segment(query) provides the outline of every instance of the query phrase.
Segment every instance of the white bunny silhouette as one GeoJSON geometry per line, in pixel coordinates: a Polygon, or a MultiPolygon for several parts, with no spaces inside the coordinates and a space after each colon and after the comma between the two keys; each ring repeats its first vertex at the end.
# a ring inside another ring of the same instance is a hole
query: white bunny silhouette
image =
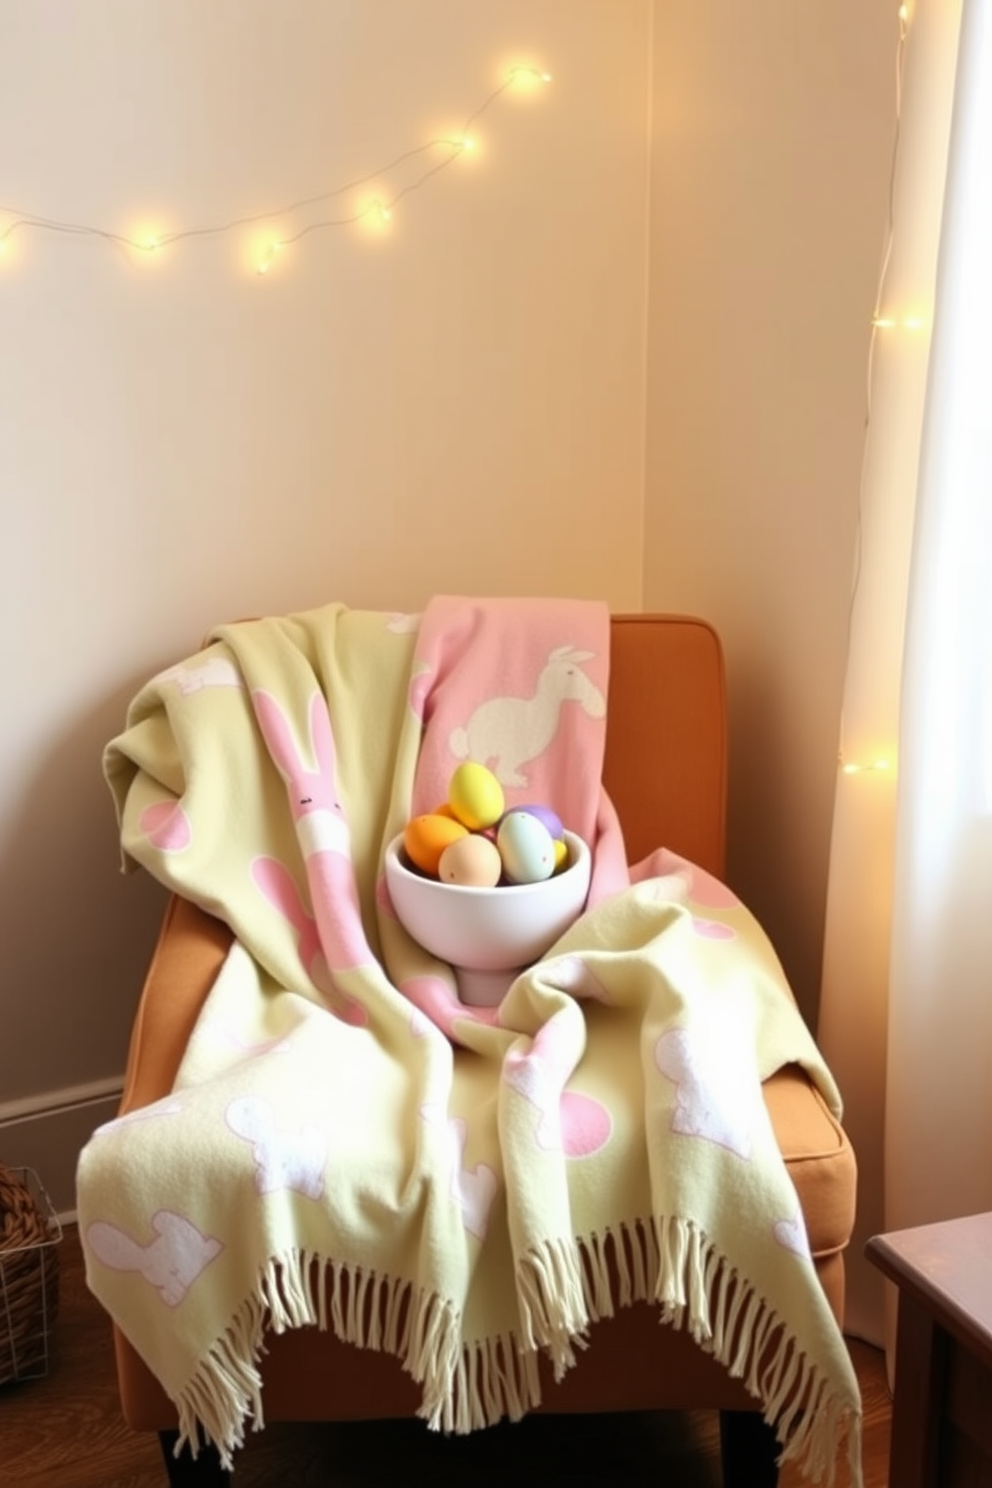
{"type": "Polygon", "coordinates": [[[208,687],[243,687],[241,675],[232,661],[221,656],[211,656],[198,666],[182,664],[169,668],[158,677],[159,682],[174,682],[182,695],[187,696],[208,687]]]}
{"type": "Polygon", "coordinates": [[[320,1199],[324,1186],[323,1170],[327,1152],[326,1135],[312,1124],[303,1123],[296,1127],[279,1127],[272,1107],[261,1097],[246,1096],[232,1101],[225,1114],[228,1125],[237,1135],[253,1144],[253,1157],[256,1167],[256,1183],[259,1193],[263,1195],[290,1188],[312,1199],[320,1199]]]}
{"type": "Polygon", "coordinates": [[[155,1288],[166,1305],[174,1307],[180,1303],[193,1283],[223,1248],[219,1240],[204,1235],[184,1216],[171,1210],[159,1210],[150,1221],[156,1237],[144,1247],[116,1225],[102,1221],[93,1222],[86,1230],[86,1242],[98,1259],[115,1271],[139,1271],[146,1281],[155,1288]]]}
{"type": "Polygon", "coordinates": [[[558,1150],[562,1147],[561,1102],[565,1086],[581,1056],[584,1040],[582,1019],[568,1007],[558,1011],[540,1028],[525,1053],[512,1047],[504,1059],[503,1080],[529,1102],[539,1114],[534,1132],[536,1144],[544,1150],[558,1150]]]}
{"type": "Polygon", "coordinates": [[[464,1165],[464,1154],[467,1138],[467,1124],[461,1117],[449,1117],[441,1105],[429,1102],[420,1107],[420,1116],[427,1124],[442,1129],[445,1141],[449,1176],[449,1195],[459,1208],[465,1229],[480,1240],[485,1240],[491,1209],[500,1185],[495,1171],[487,1163],[479,1163],[471,1170],[464,1165]]]}
{"type": "Polygon", "coordinates": [[[577,663],[593,658],[594,653],[565,645],[553,650],[538,677],[535,693],[527,698],[502,696],[489,699],[477,707],[466,725],[452,730],[448,744],[456,757],[491,764],[494,773],[503,785],[526,786],[529,780],[520,767],[544,753],[557,731],[561,705],[567,701],[577,701],[589,718],[605,717],[606,705],[603,695],[577,663]]]}
{"type": "Polygon", "coordinates": [[[701,1026],[677,1027],[658,1037],[653,1054],[658,1071],[676,1085],[671,1127],[677,1134],[710,1140],[749,1162],[752,1150],[752,1134],[765,1109],[753,1079],[754,1067],[744,1056],[747,1047],[738,1027],[718,1025],[712,1017],[701,1026]]]}
{"type": "MultiPolygon", "coordinates": [[[[275,697],[261,690],[253,692],[254,709],[265,741],[275,763],[286,783],[289,803],[306,868],[317,931],[331,977],[335,972],[373,964],[375,960],[365,935],[351,854],[351,836],[336,786],[336,748],[326,703],[319,690],[312,693],[308,707],[310,742],[316,768],[309,766],[301,757],[287,719],[275,697]]],[[[283,914],[288,914],[285,895],[277,892],[271,875],[261,874],[255,868],[254,877],[262,891],[283,914]]],[[[291,922],[301,929],[299,921],[289,914],[291,922]]]]}

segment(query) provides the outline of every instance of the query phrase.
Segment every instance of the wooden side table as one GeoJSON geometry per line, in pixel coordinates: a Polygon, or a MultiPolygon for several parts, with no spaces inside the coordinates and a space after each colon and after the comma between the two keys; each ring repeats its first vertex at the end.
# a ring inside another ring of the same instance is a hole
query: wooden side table
{"type": "Polygon", "coordinates": [[[992,1212],[877,1236],[866,1244],[867,1256],[899,1289],[895,1376],[889,1482],[895,1488],[992,1488],[992,1212]]]}

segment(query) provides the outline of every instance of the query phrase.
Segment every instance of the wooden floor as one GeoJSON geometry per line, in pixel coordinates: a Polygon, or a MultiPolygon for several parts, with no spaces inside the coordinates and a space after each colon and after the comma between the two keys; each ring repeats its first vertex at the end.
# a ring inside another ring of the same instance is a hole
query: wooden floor
{"type": "MultiPolygon", "coordinates": [[[[702,1413],[558,1418],[545,1415],[461,1439],[439,1439],[417,1423],[306,1426],[274,1425],[251,1439],[235,1465],[234,1488],[376,1488],[397,1476],[416,1485],[505,1488],[506,1482],[561,1481],[618,1485],[665,1484],[673,1488],[721,1488],[716,1417],[702,1413]]],[[[60,1309],[49,1371],[45,1378],[0,1386],[0,1483],[5,1488],[166,1488],[157,1439],[132,1433],[119,1416],[109,1322],[85,1288],[77,1235],[70,1226],[61,1245],[60,1309]]],[[[850,1346],[862,1387],[865,1411],[865,1488],[887,1488],[890,1403],[880,1353],[854,1341],[850,1346]]],[[[782,1474],[781,1488],[799,1488],[800,1478],[789,1469],[782,1474]]]]}

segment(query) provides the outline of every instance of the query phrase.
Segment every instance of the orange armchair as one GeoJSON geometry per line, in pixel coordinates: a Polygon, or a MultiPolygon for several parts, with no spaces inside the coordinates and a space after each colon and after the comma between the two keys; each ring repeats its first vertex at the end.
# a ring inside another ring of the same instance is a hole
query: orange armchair
{"type": "MultiPolygon", "coordinates": [[[[724,873],[727,728],[723,656],[716,632],[700,619],[663,615],[624,615],[612,620],[610,686],[604,782],[619,814],[631,863],[663,844],[720,877],[724,873]]],[[[658,1326],[656,1313],[640,1303],[594,1325],[589,1349],[557,1385],[542,1365],[542,1411],[559,1412],[714,1408],[721,1412],[725,1485],[774,1485],[776,1444],[745,1388],[682,1332],[658,1326]]],[[[227,927],[184,900],[172,898],[150,967],[132,1035],[121,1115],[168,1094],[188,1037],[231,941],[227,927]]],[[[844,1254],[854,1219],[855,1163],[850,1144],[801,1069],[789,1065],[768,1079],[763,1090],[776,1136],[800,1199],[819,1280],[838,1322],[844,1317],[844,1254]]],[[[417,1387],[390,1355],[359,1351],[312,1327],[272,1337],[262,1367],[267,1420],[352,1420],[412,1416],[418,1405],[417,1387]]],[[[176,1416],[165,1392],[124,1337],[114,1331],[123,1415],[133,1428],[161,1433],[171,1483],[227,1483],[227,1476],[209,1452],[173,1458],[176,1416]]]]}

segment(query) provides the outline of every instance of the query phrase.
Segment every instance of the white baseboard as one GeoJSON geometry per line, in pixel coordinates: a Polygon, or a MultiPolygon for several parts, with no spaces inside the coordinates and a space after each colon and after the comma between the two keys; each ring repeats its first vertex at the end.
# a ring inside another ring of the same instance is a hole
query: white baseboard
{"type": "Polygon", "coordinates": [[[36,1172],[61,1219],[70,1221],[75,1215],[75,1176],[79,1152],[96,1128],[116,1115],[123,1087],[123,1076],[117,1076],[0,1104],[0,1160],[8,1167],[30,1167],[36,1172]]]}

